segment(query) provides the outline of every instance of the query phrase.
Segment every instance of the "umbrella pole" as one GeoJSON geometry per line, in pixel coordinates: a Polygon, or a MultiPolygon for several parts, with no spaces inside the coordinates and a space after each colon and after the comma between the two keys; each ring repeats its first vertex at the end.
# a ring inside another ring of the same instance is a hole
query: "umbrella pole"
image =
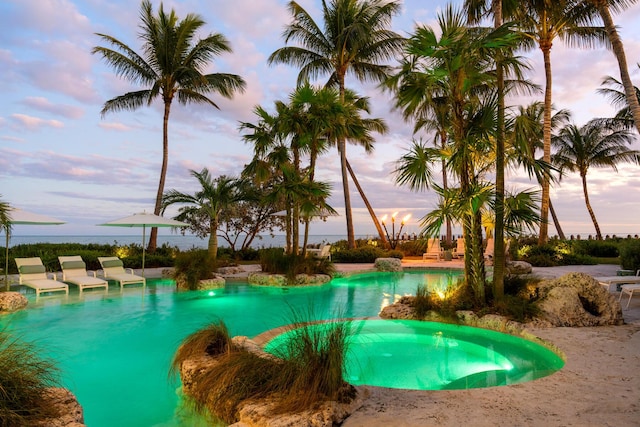
{"type": "Polygon", "coordinates": [[[143,249],[142,260],[142,276],[144,277],[145,256],[145,251],[146,231],[146,225],[143,225],[143,238],[142,245],[143,249]]]}

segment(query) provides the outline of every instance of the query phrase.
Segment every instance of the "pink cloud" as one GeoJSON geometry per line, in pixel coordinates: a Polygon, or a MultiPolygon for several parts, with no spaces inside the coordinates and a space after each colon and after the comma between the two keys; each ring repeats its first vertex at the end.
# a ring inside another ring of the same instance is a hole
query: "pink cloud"
{"type": "Polygon", "coordinates": [[[47,127],[60,128],[64,127],[63,123],[57,120],[47,120],[36,117],[16,113],[11,115],[11,117],[28,129],[33,130],[43,127],[47,127]]]}
{"type": "Polygon", "coordinates": [[[84,114],[84,110],[78,107],[62,104],[55,104],[44,97],[26,97],[22,103],[31,108],[71,119],[80,119],[84,114]]]}

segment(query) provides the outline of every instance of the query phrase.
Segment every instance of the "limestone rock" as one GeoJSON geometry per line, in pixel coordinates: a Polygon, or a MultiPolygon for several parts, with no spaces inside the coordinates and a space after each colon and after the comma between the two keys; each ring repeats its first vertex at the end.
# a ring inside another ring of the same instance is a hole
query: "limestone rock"
{"type": "Polygon", "coordinates": [[[245,271],[242,267],[236,266],[230,266],[228,267],[221,267],[217,269],[217,272],[221,275],[235,275],[240,274],[245,272],[245,271]]]}
{"type": "Polygon", "coordinates": [[[414,319],[414,312],[413,308],[412,303],[414,297],[410,296],[403,296],[396,302],[383,308],[379,315],[383,319],[414,319]]]}
{"type": "Polygon", "coordinates": [[[53,387],[46,390],[44,398],[49,400],[58,410],[60,416],[56,418],[51,418],[34,425],[34,427],[85,427],[83,415],[83,410],[73,393],[64,388],[53,387]]]}
{"type": "Polygon", "coordinates": [[[611,294],[592,277],[583,273],[570,273],[556,279],[544,281],[538,285],[537,290],[540,300],[538,306],[542,314],[542,318],[554,326],[587,326],[620,325],[624,323],[620,304],[615,297],[611,294]]]}
{"type": "Polygon", "coordinates": [[[175,273],[175,269],[172,267],[170,268],[166,268],[161,271],[161,274],[162,278],[174,278],[175,273]]]}
{"type": "Polygon", "coordinates": [[[290,283],[285,275],[257,272],[255,273],[250,273],[247,280],[248,280],[249,284],[259,286],[279,287],[296,286],[315,286],[322,285],[329,282],[331,280],[331,276],[322,274],[311,275],[303,274],[298,274],[295,279],[294,283],[290,283]]]}
{"type": "Polygon", "coordinates": [[[376,258],[374,265],[377,271],[386,272],[402,272],[402,267],[401,260],[397,258],[376,258]]]}
{"type": "Polygon", "coordinates": [[[341,424],[345,418],[362,406],[365,398],[369,394],[363,389],[359,389],[356,398],[350,403],[340,403],[333,401],[321,403],[316,409],[293,414],[285,414],[275,415],[271,414],[271,409],[273,402],[268,400],[254,401],[249,401],[243,404],[239,411],[239,421],[229,427],[332,427],[341,424]]]}
{"type": "Polygon", "coordinates": [[[28,305],[28,299],[23,295],[18,292],[0,292],[0,312],[11,312],[23,309],[28,305]]]}
{"type": "Polygon", "coordinates": [[[226,282],[224,278],[220,276],[214,276],[213,278],[200,280],[197,284],[195,289],[191,289],[188,284],[185,275],[177,275],[175,278],[178,290],[201,290],[216,289],[224,287],[226,282]]]}
{"type": "Polygon", "coordinates": [[[510,275],[519,275],[528,274],[532,273],[532,265],[527,262],[523,261],[507,261],[505,267],[506,265],[506,273],[510,275]]]}
{"type": "Polygon", "coordinates": [[[208,355],[205,354],[200,356],[195,356],[183,362],[180,367],[180,377],[184,394],[189,396],[193,386],[199,375],[217,363],[216,359],[208,355]]]}

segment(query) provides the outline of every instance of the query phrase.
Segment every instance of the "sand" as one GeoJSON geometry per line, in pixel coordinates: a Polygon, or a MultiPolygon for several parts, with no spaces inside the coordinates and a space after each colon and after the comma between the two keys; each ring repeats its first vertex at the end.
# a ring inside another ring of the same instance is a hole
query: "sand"
{"type": "MultiPolygon", "coordinates": [[[[529,331],[559,347],[566,354],[566,364],[563,369],[550,376],[526,383],[492,388],[448,391],[415,391],[368,387],[370,395],[362,407],[345,420],[342,427],[486,426],[640,426],[640,298],[635,296],[628,310],[623,310],[626,325],[583,328],[537,328],[529,331]]],[[[583,271],[593,275],[615,275],[616,266],[583,266],[551,269],[535,269],[538,275],[548,277],[558,276],[570,271],[583,271]]]]}

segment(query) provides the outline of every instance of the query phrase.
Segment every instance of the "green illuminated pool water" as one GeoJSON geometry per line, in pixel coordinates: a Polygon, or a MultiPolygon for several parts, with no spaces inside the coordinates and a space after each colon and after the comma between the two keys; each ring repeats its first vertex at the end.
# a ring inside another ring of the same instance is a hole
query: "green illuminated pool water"
{"type": "MultiPolygon", "coordinates": [[[[349,339],[346,365],[345,380],[355,385],[368,385],[395,388],[422,390],[463,389],[506,385],[529,381],[549,375],[562,368],[564,362],[557,354],[540,345],[517,337],[488,330],[456,325],[406,320],[355,320],[350,322],[352,334],[349,339]]],[[[285,344],[294,332],[285,332],[272,340],[264,347],[267,351],[276,353],[286,348],[285,344]]],[[[327,328],[328,323],[306,326],[310,328],[327,328]]]]}
{"type": "Polygon", "coordinates": [[[304,289],[275,289],[251,287],[243,283],[229,283],[223,290],[175,293],[172,281],[150,280],[146,289],[129,287],[121,294],[117,287],[112,287],[109,293],[85,291],[82,300],[73,291],[67,300],[63,296],[41,297],[37,302],[31,299],[28,310],[0,317],[0,327],[6,326],[28,340],[35,340],[46,353],[56,359],[63,374],[63,385],[73,391],[84,408],[86,424],[91,427],[113,426],[150,427],[196,426],[196,422],[179,412],[176,390],[180,384],[168,382],[167,373],[171,357],[183,338],[211,321],[223,319],[233,335],[255,336],[270,329],[290,323],[290,307],[310,308],[317,319],[331,319],[338,311],[342,317],[359,317],[376,316],[382,307],[405,294],[414,294],[419,284],[435,287],[446,287],[460,272],[436,270],[367,274],[333,280],[329,285],[304,289]]]}

